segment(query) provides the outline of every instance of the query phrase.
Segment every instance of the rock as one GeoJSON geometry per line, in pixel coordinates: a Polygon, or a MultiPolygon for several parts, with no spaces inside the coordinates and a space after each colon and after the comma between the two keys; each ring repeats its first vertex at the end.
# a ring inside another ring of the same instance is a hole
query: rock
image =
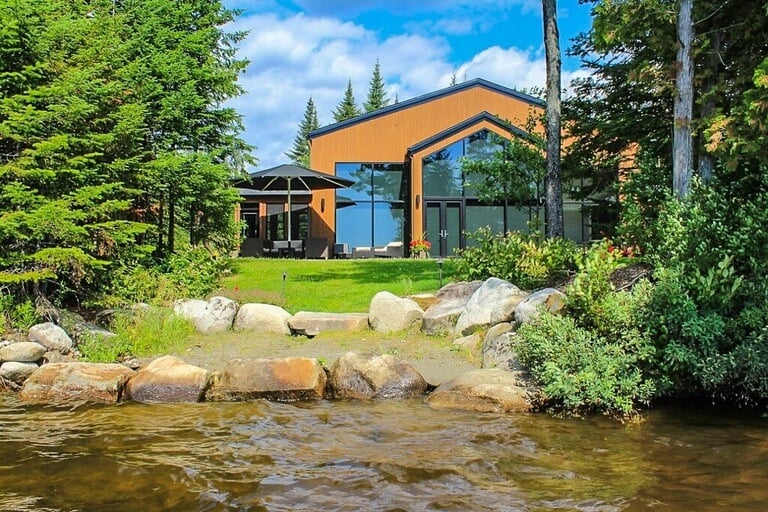
{"type": "Polygon", "coordinates": [[[529,388],[522,385],[513,374],[499,369],[482,369],[463,374],[440,385],[428,396],[427,401],[431,407],[439,408],[458,409],[482,412],[522,412],[531,410],[531,405],[528,400],[529,388]]]}
{"type": "Polygon", "coordinates": [[[95,324],[80,322],[73,325],[69,332],[74,340],[78,345],[86,341],[97,340],[101,340],[114,337],[117,335],[116,334],[95,324]]]}
{"type": "Polygon", "coordinates": [[[456,336],[468,335],[478,330],[482,330],[493,324],[491,317],[495,317],[496,323],[507,320],[511,318],[518,303],[522,301],[526,294],[514,285],[504,280],[493,277],[483,282],[481,286],[474,292],[467,302],[457,321],[454,332],[456,336]]]}
{"type": "Polygon", "coordinates": [[[545,309],[552,313],[559,313],[564,309],[566,297],[563,293],[553,288],[546,288],[535,292],[524,299],[516,308],[514,318],[519,323],[529,323],[539,316],[541,308],[545,309]]]}
{"type": "Polygon", "coordinates": [[[325,395],[327,376],[324,367],[315,359],[296,357],[280,359],[256,359],[252,360],[236,359],[228,362],[224,371],[218,378],[205,397],[209,400],[245,400],[264,399],[278,401],[321,400],[325,395]]]}
{"type": "Polygon", "coordinates": [[[40,367],[34,362],[5,361],[0,366],[0,378],[5,379],[14,383],[19,384],[23,383],[31,374],[40,367]]]}
{"type": "Polygon", "coordinates": [[[445,286],[436,294],[436,302],[427,309],[424,314],[422,326],[422,330],[427,334],[432,335],[442,334],[453,332],[457,320],[463,311],[469,299],[482,284],[481,280],[480,281],[464,282],[452,283],[445,286]]]}
{"type": "Polygon", "coordinates": [[[408,363],[392,355],[375,355],[347,352],[338,359],[332,366],[329,373],[329,386],[333,398],[348,399],[404,399],[423,395],[429,390],[430,386],[414,367],[408,363]]]}
{"type": "Polygon", "coordinates": [[[300,311],[288,320],[288,325],[293,334],[313,336],[325,331],[358,331],[367,330],[369,325],[368,313],[330,313],[308,312],[300,311]]]}
{"type": "Polygon", "coordinates": [[[128,382],[126,388],[126,399],[142,402],[195,402],[202,401],[210,382],[210,376],[207,370],[189,364],[174,356],[164,356],[154,360],[137,372],[128,382]]]}
{"type": "Polygon", "coordinates": [[[26,381],[20,393],[20,397],[25,401],[46,402],[56,402],[74,400],[84,400],[102,402],[118,402],[122,397],[125,383],[135,372],[119,364],[113,363],[54,363],[43,365],[32,374],[26,381]]]}
{"type": "Polygon", "coordinates": [[[234,301],[225,297],[213,297],[207,301],[195,299],[179,299],[174,302],[174,313],[179,316],[192,322],[198,332],[205,333],[210,333],[223,332],[231,329],[238,309],[238,304],[234,301]]]}
{"type": "Polygon", "coordinates": [[[57,351],[63,354],[70,352],[74,347],[73,341],[66,332],[62,328],[51,322],[47,322],[40,324],[34,325],[29,329],[28,336],[29,341],[39,343],[48,349],[57,351]]]}
{"type": "Polygon", "coordinates": [[[484,337],[481,350],[482,356],[481,368],[493,368],[498,367],[504,369],[517,369],[518,365],[516,355],[514,351],[514,339],[513,324],[508,322],[504,322],[495,325],[489,329],[484,337]]]}
{"type": "Polygon", "coordinates": [[[369,322],[372,329],[384,333],[403,330],[420,327],[424,313],[416,302],[407,298],[401,298],[389,292],[383,291],[376,294],[371,301],[369,311],[369,322]]]}
{"type": "Polygon", "coordinates": [[[417,303],[420,308],[424,311],[437,301],[437,298],[435,294],[428,293],[424,293],[420,294],[414,294],[407,297],[417,303]]]}
{"type": "Polygon", "coordinates": [[[46,352],[45,347],[38,343],[34,342],[17,342],[0,348],[0,362],[34,362],[40,360],[46,352]]]}
{"type": "Polygon", "coordinates": [[[471,351],[475,351],[480,344],[482,339],[479,333],[472,333],[472,334],[457,339],[453,341],[453,345],[462,347],[466,349],[471,351]]]}
{"type": "Polygon", "coordinates": [[[43,364],[56,363],[67,363],[76,362],[77,359],[74,353],[69,353],[65,355],[57,351],[53,350],[49,350],[44,354],[43,359],[43,364]]]}
{"type": "Polygon", "coordinates": [[[274,305],[250,303],[252,304],[243,304],[238,311],[234,321],[234,330],[256,330],[260,332],[266,332],[286,335],[290,335],[291,331],[288,325],[288,321],[292,316],[282,308],[274,305]]]}

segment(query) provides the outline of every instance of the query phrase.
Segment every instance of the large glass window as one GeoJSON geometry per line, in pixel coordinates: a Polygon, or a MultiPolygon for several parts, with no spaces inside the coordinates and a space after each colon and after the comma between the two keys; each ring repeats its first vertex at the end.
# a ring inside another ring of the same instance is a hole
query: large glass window
{"type": "Polygon", "coordinates": [[[336,175],[353,180],[356,184],[349,188],[336,190],[336,238],[338,243],[348,243],[350,247],[369,246],[381,246],[393,241],[403,241],[404,230],[405,194],[403,164],[372,164],[349,163],[336,165],[336,175]]]}
{"type": "MultiPolygon", "coordinates": [[[[284,203],[267,203],[266,234],[268,240],[287,240],[287,217],[284,203]]],[[[291,240],[306,239],[309,235],[309,208],[307,204],[301,203],[297,204],[293,203],[291,207],[291,240]]]]}
{"type": "Polygon", "coordinates": [[[429,155],[423,159],[423,190],[425,197],[476,197],[475,189],[466,181],[461,169],[461,158],[467,158],[476,160],[489,158],[501,147],[492,140],[489,130],[481,130],[473,134],[447,146],[429,155]]]}

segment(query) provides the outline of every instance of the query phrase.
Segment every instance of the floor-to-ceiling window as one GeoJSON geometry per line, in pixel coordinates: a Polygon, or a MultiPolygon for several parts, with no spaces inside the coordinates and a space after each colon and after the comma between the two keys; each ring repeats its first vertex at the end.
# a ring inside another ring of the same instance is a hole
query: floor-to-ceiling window
{"type": "Polygon", "coordinates": [[[404,237],[405,205],[405,193],[403,164],[341,163],[336,165],[336,175],[355,181],[354,187],[336,190],[336,242],[347,243],[351,247],[363,247],[382,246],[392,241],[402,241],[404,237]]]}
{"type": "MultiPolygon", "coordinates": [[[[461,159],[486,159],[502,148],[488,130],[480,130],[474,134],[437,150],[422,160],[424,201],[427,206],[424,219],[426,232],[432,244],[431,255],[436,256],[450,256],[454,250],[473,244],[465,235],[483,227],[489,227],[493,234],[514,230],[543,229],[544,213],[542,208],[537,206],[539,198],[531,197],[529,205],[514,205],[504,201],[485,203],[478,198],[472,180],[462,173],[461,159]]],[[[568,202],[565,217],[566,236],[579,242],[589,239],[587,220],[583,203],[568,202]]]]}

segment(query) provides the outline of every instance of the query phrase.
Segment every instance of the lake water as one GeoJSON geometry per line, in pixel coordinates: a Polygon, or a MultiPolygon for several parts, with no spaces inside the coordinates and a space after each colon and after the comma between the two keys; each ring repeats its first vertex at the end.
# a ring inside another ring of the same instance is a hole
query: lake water
{"type": "Polygon", "coordinates": [[[228,511],[432,511],[637,511],[766,510],[768,499],[768,419],[669,409],[646,412],[643,423],[624,425],[602,417],[563,420],[542,415],[504,415],[432,410],[419,401],[373,402],[325,402],[286,404],[262,402],[155,405],[128,403],[113,405],[28,406],[12,395],[0,395],[0,511],[228,511]]]}

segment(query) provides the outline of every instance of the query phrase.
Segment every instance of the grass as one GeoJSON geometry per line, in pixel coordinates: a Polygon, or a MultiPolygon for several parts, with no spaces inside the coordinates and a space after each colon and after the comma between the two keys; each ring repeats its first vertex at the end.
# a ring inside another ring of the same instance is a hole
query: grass
{"type": "MultiPolygon", "coordinates": [[[[381,291],[388,291],[399,296],[437,291],[440,287],[439,268],[435,259],[369,259],[347,260],[318,260],[238,258],[232,260],[229,274],[223,279],[222,287],[213,294],[226,296],[240,303],[268,303],[282,307],[292,314],[301,311],[336,312],[367,312],[373,295],[381,291]]],[[[453,262],[444,259],[442,285],[450,282],[455,272],[453,262]]]]}

